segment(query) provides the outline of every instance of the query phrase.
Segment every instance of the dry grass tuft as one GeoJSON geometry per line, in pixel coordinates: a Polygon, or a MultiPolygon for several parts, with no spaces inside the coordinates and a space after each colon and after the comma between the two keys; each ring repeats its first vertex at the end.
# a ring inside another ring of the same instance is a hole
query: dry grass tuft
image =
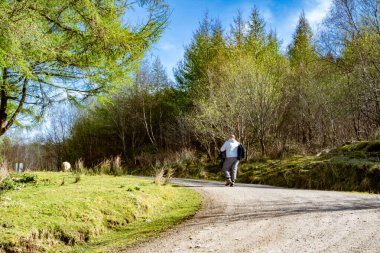
{"type": "Polygon", "coordinates": [[[196,159],[195,153],[193,150],[186,148],[185,148],[177,152],[176,152],[173,159],[176,164],[189,163],[194,162],[196,159]]]}
{"type": "Polygon", "coordinates": [[[112,159],[112,174],[117,175],[115,176],[119,176],[123,174],[123,169],[121,165],[121,160],[120,156],[117,156],[112,159]]]}
{"type": "Polygon", "coordinates": [[[75,163],[74,168],[77,174],[78,173],[84,173],[85,171],[84,163],[82,159],[80,157],[75,163]]]}
{"type": "Polygon", "coordinates": [[[154,184],[155,183],[157,185],[161,185],[164,181],[164,175],[165,171],[164,167],[162,167],[160,168],[155,170],[154,184]]]}
{"type": "Polygon", "coordinates": [[[104,160],[100,163],[100,164],[96,166],[97,168],[98,173],[101,174],[110,174],[111,168],[111,160],[107,159],[106,159],[104,160]]]}
{"type": "Polygon", "coordinates": [[[2,182],[7,176],[9,174],[8,165],[6,161],[2,161],[0,164],[0,182],[2,182]]]}
{"type": "Polygon", "coordinates": [[[170,166],[167,170],[165,180],[165,184],[170,183],[172,178],[173,178],[173,176],[175,172],[176,171],[172,168],[170,166]]]}

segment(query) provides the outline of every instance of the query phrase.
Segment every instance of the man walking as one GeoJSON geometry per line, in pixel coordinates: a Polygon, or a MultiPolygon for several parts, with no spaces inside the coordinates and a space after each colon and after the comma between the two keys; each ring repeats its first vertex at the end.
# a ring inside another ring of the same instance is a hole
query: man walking
{"type": "Polygon", "coordinates": [[[244,149],[242,145],[237,141],[236,140],[234,135],[231,135],[227,141],[222,146],[220,151],[222,152],[226,151],[226,158],[224,161],[222,169],[224,173],[226,180],[226,186],[230,186],[233,187],[236,179],[238,166],[239,162],[240,159],[244,158],[244,149]]]}

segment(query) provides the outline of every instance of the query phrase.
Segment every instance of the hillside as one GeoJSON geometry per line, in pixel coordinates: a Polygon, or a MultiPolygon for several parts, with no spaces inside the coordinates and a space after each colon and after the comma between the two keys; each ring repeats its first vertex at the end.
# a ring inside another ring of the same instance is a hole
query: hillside
{"type": "Polygon", "coordinates": [[[343,145],[333,150],[326,151],[314,156],[294,156],[288,159],[280,160],[270,160],[262,162],[250,162],[243,164],[240,168],[240,173],[239,177],[241,182],[272,185],[295,188],[333,190],[350,191],[358,191],[380,193],[380,141],[362,141],[343,145]]]}

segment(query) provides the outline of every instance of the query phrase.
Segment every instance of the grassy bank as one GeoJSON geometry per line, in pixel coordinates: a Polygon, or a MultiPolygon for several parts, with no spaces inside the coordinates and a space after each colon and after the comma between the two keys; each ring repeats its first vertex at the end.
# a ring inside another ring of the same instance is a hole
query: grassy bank
{"type": "Polygon", "coordinates": [[[69,173],[35,173],[27,175],[14,177],[2,183],[0,198],[0,252],[104,252],[126,247],[134,243],[156,234],[165,229],[194,214],[200,206],[202,198],[195,192],[187,188],[155,185],[150,181],[129,177],[97,176],[83,176],[79,177],[69,173]]]}
{"type": "Polygon", "coordinates": [[[280,160],[271,160],[260,162],[248,162],[240,166],[239,178],[240,182],[272,185],[285,187],[311,189],[354,191],[380,193],[380,141],[373,141],[371,142],[360,142],[344,145],[338,148],[324,153],[317,156],[295,156],[288,159],[280,160]]]}
{"type": "MultiPolygon", "coordinates": [[[[376,193],[380,193],[380,141],[363,141],[343,145],[334,149],[325,151],[317,155],[301,156],[299,155],[280,160],[264,160],[242,161],[239,166],[238,178],[237,181],[241,183],[248,183],[261,184],[293,188],[348,191],[355,191],[376,193]]],[[[196,158],[194,154],[180,155],[178,158],[162,167],[174,171],[174,177],[214,180],[224,180],[224,176],[219,163],[211,162],[204,156],[196,158]]],[[[138,168],[133,172],[137,174],[149,173],[154,174],[153,170],[138,168]]]]}

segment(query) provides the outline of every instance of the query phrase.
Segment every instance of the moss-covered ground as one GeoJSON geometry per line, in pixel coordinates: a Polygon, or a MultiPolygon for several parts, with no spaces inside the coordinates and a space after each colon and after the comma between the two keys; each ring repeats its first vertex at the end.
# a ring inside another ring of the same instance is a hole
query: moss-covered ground
{"type": "Polygon", "coordinates": [[[311,189],[354,191],[380,193],[380,141],[362,141],[343,145],[333,150],[314,156],[294,156],[290,158],[281,160],[269,160],[258,162],[250,162],[244,163],[240,166],[239,175],[240,182],[272,185],[285,187],[311,189]]]}
{"type": "Polygon", "coordinates": [[[0,185],[0,252],[106,252],[124,248],[158,233],[167,228],[194,214],[201,207],[201,198],[198,193],[190,189],[168,185],[155,185],[150,181],[132,177],[96,176],[79,176],[68,173],[36,173],[20,175],[10,175],[7,180],[0,185]]]}

